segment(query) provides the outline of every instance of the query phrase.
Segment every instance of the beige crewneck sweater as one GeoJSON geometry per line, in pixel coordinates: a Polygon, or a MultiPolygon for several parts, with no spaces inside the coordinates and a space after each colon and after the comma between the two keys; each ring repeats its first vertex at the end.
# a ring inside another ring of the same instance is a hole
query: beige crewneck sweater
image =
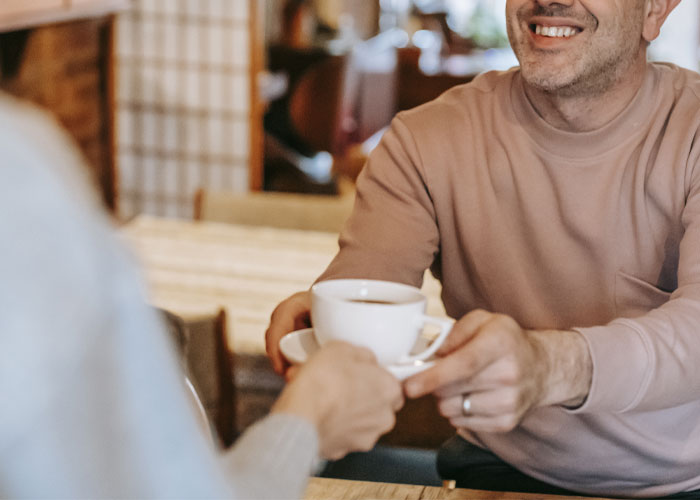
{"type": "Polygon", "coordinates": [[[475,307],[509,314],[527,329],[578,329],[588,341],[594,365],[592,388],[585,404],[574,412],[556,406],[533,411],[515,431],[505,434],[478,434],[478,443],[530,475],[573,490],[595,494],[647,497],[700,488],[700,180],[698,132],[700,128],[700,75],[671,65],[649,64],[643,87],[620,115],[601,129],[586,133],[568,133],[553,128],[538,116],[525,96],[519,70],[488,73],[424,106],[399,114],[359,178],[355,209],[341,237],[341,251],[320,279],[351,276],[394,280],[419,286],[424,269],[430,266],[443,283],[443,298],[448,314],[457,319],[475,307]]]}

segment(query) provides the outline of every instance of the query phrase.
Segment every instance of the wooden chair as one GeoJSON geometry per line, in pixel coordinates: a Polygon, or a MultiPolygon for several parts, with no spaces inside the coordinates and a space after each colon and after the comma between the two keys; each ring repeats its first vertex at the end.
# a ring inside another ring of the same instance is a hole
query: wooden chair
{"type": "MultiPolygon", "coordinates": [[[[355,158],[347,158],[355,146],[362,143],[389,124],[396,111],[398,62],[392,34],[381,34],[356,44],[352,49],[339,54],[316,48],[301,48],[278,45],[269,46],[268,67],[270,71],[286,74],[288,78],[288,91],[284,96],[270,103],[265,118],[265,189],[272,191],[294,191],[310,193],[333,193],[333,179],[319,175],[303,165],[303,158],[311,159],[321,152],[326,152],[333,157],[333,174],[348,174],[342,170],[355,158]]],[[[360,168],[352,168],[350,177],[354,179],[360,168]]]]}
{"type": "Polygon", "coordinates": [[[195,196],[194,216],[195,220],[275,227],[279,228],[309,230],[331,232],[340,232],[352,209],[355,194],[338,195],[321,195],[269,192],[256,192],[240,194],[225,192],[212,192],[200,189],[195,196]]]}
{"type": "Polygon", "coordinates": [[[271,72],[285,74],[288,81],[288,89],[284,95],[269,104],[265,117],[265,128],[267,133],[275,137],[286,146],[303,155],[310,156],[320,151],[327,151],[333,154],[338,153],[345,145],[343,134],[343,112],[348,112],[349,101],[354,97],[354,74],[350,70],[350,56],[346,54],[332,54],[325,50],[317,48],[300,48],[274,44],[268,47],[268,68],[271,72]]]}
{"type": "Polygon", "coordinates": [[[236,415],[236,396],[233,367],[233,356],[228,347],[226,329],[226,312],[222,309],[215,314],[192,317],[182,317],[169,311],[161,310],[168,328],[180,354],[187,383],[191,383],[194,390],[193,401],[196,409],[203,410],[214,433],[214,437],[220,446],[225,448],[231,445],[237,436],[236,415]]]}

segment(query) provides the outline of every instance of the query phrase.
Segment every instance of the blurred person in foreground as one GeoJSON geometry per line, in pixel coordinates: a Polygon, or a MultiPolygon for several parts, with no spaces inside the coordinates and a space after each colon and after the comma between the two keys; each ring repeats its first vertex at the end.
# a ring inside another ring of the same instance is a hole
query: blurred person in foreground
{"type": "Polygon", "coordinates": [[[330,344],[294,375],[267,417],[247,431],[228,452],[216,453],[203,433],[184,390],[183,375],[176,360],[170,340],[155,310],[146,305],[141,279],[88,184],[81,159],[55,125],[35,109],[0,94],[0,337],[0,497],[106,498],[300,498],[318,454],[336,459],[351,451],[369,449],[380,435],[393,427],[395,411],[404,403],[400,384],[377,364],[371,352],[341,343],[330,344]]]}
{"type": "MultiPolygon", "coordinates": [[[[700,75],[671,64],[647,62],[647,49],[678,0],[507,0],[506,13],[509,39],[521,66],[504,72],[488,72],[427,104],[398,115],[358,178],[355,208],[340,238],[340,251],[319,280],[350,277],[390,280],[420,286],[426,267],[441,281],[444,306],[456,323],[434,366],[404,382],[406,396],[436,395],[440,410],[458,430],[458,435],[443,446],[437,458],[440,473],[463,487],[536,492],[577,492],[604,496],[700,498],[700,75]]],[[[266,347],[278,371],[286,369],[277,342],[287,332],[306,323],[310,296],[304,291],[279,304],[268,330],[266,347]]]]}

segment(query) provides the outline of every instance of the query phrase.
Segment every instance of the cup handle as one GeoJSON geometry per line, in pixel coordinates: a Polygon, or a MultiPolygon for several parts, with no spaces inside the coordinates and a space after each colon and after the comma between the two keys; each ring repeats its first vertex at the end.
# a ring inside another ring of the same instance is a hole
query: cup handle
{"type": "Polygon", "coordinates": [[[423,324],[433,324],[439,326],[441,330],[440,334],[431,343],[427,349],[417,354],[404,357],[399,362],[400,364],[411,363],[417,361],[422,361],[433,355],[442,344],[451,330],[454,324],[454,320],[425,315],[422,315],[417,318],[423,324]]]}

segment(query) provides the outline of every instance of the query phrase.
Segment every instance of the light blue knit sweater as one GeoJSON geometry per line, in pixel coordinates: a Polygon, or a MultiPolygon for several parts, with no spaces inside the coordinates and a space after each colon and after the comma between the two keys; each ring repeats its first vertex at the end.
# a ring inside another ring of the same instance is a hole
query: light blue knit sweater
{"type": "Polygon", "coordinates": [[[189,497],[268,498],[300,498],[318,448],[318,437],[310,423],[291,416],[276,415],[259,422],[237,442],[233,450],[219,457],[201,433],[184,390],[169,340],[154,311],[146,305],[142,281],[129,254],[121,244],[85,176],[80,157],[58,127],[37,110],[0,95],[0,497],[123,498],[189,497]]]}

